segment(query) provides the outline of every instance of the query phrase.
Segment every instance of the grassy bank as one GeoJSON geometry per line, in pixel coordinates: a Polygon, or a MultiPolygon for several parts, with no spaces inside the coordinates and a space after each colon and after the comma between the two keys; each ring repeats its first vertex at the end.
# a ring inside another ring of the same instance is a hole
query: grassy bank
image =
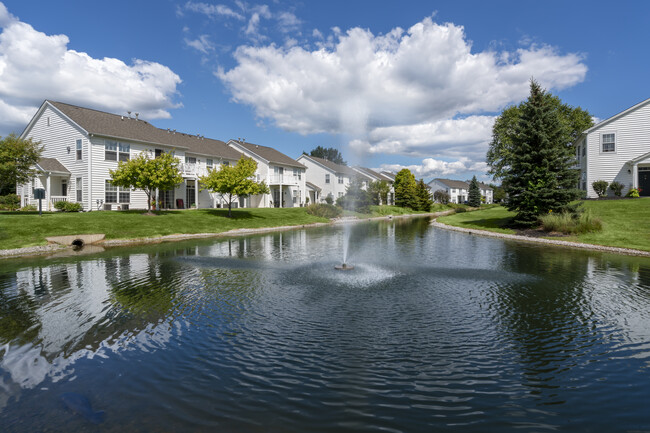
{"type": "MultiPolygon", "coordinates": [[[[650,251],[650,225],[647,219],[650,214],[650,198],[643,198],[639,199],[613,200],[592,200],[583,202],[582,206],[585,210],[589,209],[594,217],[601,219],[603,223],[603,231],[563,237],[562,240],[572,241],[600,245],[635,249],[650,251]]],[[[460,227],[512,234],[516,232],[508,227],[514,214],[501,207],[496,207],[490,209],[458,214],[442,217],[438,219],[442,223],[460,227]]]]}
{"type": "Polygon", "coordinates": [[[234,229],[272,227],[309,224],[316,222],[327,222],[328,220],[307,214],[304,208],[291,208],[289,209],[233,209],[233,218],[227,218],[227,209],[209,209],[174,211],[158,211],[156,216],[145,216],[141,211],[69,213],[44,213],[40,218],[38,213],[0,212],[0,249],[7,249],[48,244],[44,237],[77,234],[104,233],[107,239],[120,239],[154,237],[173,234],[218,233],[234,229]]]}

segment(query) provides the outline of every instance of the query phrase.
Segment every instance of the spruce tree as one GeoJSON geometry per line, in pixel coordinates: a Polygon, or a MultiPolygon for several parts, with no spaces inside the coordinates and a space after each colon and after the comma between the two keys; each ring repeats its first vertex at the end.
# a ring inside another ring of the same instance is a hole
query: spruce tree
{"type": "Polygon", "coordinates": [[[432,195],[431,197],[430,189],[426,183],[421,179],[417,182],[416,193],[418,202],[418,206],[417,210],[428,212],[430,212],[433,204],[432,195]]]}
{"type": "Polygon", "coordinates": [[[475,176],[474,175],[469,184],[468,201],[469,206],[475,207],[479,207],[481,204],[481,196],[479,184],[475,176]]]}
{"type": "Polygon", "coordinates": [[[514,222],[519,225],[528,226],[535,224],[539,215],[548,213],[549,211],[558,212],[572,210],[568,203],[578,197],[576,187],[579,175],[577,171],[571,168],[574,163],[574,151],[571,143],[566,143],[564,127],[559,118],[558,112],[550,103],[546,93],[537,82],[531,80],[529,99],[523,104],[521,115],[516,125],[512,140],[511,165],[504,174],[503,179],[508,195],[507,209],[517,212],[514,222]]]}

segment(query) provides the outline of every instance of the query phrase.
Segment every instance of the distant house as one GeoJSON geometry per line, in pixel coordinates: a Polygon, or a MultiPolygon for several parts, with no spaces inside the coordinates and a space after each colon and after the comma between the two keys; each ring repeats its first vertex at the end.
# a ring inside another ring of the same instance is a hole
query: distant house
{"type": "MultiPolygon", "coordinates": [[[[592,186],[593,181],[603,180],[609,183],[616,181],[624,185],[624,194],[631,188],[642,188],[641,195],[650,197],[650,98],[638,104],[599,123],[591,128],[584,131],[576,141],[576,154],[580,175],[579,188],[586,192],[587,196],[591,198],[598,197],[592,186]]],[[[608,189],[609,195],[614,194],[608,189]]]]}
{"type": "Polygon", "coordinates": [[[228,145],[237,151],[254,159],[257,163],[256,180],[266,182],[270,189],[270,194],[259,195],[240,199],[240,207],[276,207],[280,208],[305,206],[306,196],[306,166],[273,148],[246,142],[242,140],[229,140],[228,145]]]}
{"type": "Polygon", "coordinates": [[[109,170],[117,168],[119,161],[126,161],[145,151],[153,157],[164,152],[172,152],[179,160],[179,167],[184,179],[183,183],[173,190],[158,192],[156,198],[161,208],[187,208],[192,206],[207,208],[220,206],[222,202],[221,196],[200,190],[197,184],[199,176],[206,174],[208,169],[236,162],[242,154],[221,141],[171,130],[159,129],[136,116],[118,115],[59,102],[45,100],[21,135],[23,139],[31,138],[42,143],[44,150],[37,167],[39,174],[28,184],[16,186],[23,205],[38,203],[33,196],[34,187],[44,188],[46,195],[44,209],[52,210],[56,201],[68,201],[81,203],[84,210],[111,210],[135,208],[143,209],[147,206],[145,193],[140,190],[125,189],[111,185],[109,170]]]}
{"type": "Polygon", "coordinates": [[[389,186],[390,190],[387,197],[388,203],[379,203],[382,204],[394,205],[394,177],[391,177],[383,173],[381,173],[365,167],[356,166],[352,168],[363,176],[367,181],[377,182],[382,181],[386,182],[389,186]]]}
{"type": "Polygon", "coordinates": [[[344,196],[352,178],[356,176],[357,172],[351,168],[344,165],[337,164],[324,159],[303,154],[296,159],[307,167],[307,181],[313,185],[321,189],[320,194],[320,201],[324,203],[328,196],[334,201],[338,198],[344,196]]]}
{"type": "MultiPolygon", "coordinates": [[[[437,178],[428,183],[432,194],[439,190],[445,191],[450,196],[450,202],[461,204],[468,200],[469,192],[469,183],[464,181],[437,178]]],[[[488,204],[493,203],[493,189],[487,185],[479,182],[479,188],[484,202],[488,204]]]]}

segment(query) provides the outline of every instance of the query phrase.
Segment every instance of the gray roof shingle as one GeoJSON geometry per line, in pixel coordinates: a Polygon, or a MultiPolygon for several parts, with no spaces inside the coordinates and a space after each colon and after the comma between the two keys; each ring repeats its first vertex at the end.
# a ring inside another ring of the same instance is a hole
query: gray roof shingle
{"type": "Polygon", "coordinates": [[[229,143],[232,142],[243,147],[250,152],[270,162],[293,167],[306,168],[306,167],[295,160],[273,148],[252,143],[234,140],[230,140],[229,143]]]}
{"type": "Polygon", "coordinates": [[[337,173],[345,174],[352,177],[358,174],[351,168],[347,166],[335,163],[325,159],[308,155],[303,153],[303,156],[312,160],[317,163],[322,165],[334,172],[337,173]]]}
{"type": "Polygon", "coordinates": [[[49,158],[41,157],[37,164],[43,171],[50,172],[55,172],[70,173],[68,169],[60,162],[55,158],[49,158]]]}
{"type": "Polygon", "coordinates": [[[47,101],[89,133],[106,137],[138,141],[150,144],[158,144],[176,148],[182,148],[192,153],[223,158],[231,160],[238,160],[241,154],[222,141],[158,128],[152,125],[147,121],[104,112],[54,101],[47,101]]]}

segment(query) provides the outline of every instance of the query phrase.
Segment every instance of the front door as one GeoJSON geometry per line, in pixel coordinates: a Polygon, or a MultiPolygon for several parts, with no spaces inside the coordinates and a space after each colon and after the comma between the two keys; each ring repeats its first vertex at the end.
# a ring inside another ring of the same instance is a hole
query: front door
{"type": "Polygon", "coordinates": [[[67,180],[62,180],[61,183],[61,194],[63,197],[67,197],[67,180]]]}
{"type": "Polygon", "coordinates": [[[278,189],[274,189],[273,192],[273,201],[274,207],[279,208],[280,206],[280,190],[278,189]]]}
{"type": "Polygon", "coordinates": [[[193,180],[187,180],[186,183],[186,207],[189,209],[192,205],[196,203],[196,196],[195,198],[196,188],[195,181],[193,180]]]}
{"type": "Polygon", "coordinates": [[[639,167],[638,178],[638,185],[641,190],[640,192],[640,196],[650,196],[650,167],[639,167]]]}

